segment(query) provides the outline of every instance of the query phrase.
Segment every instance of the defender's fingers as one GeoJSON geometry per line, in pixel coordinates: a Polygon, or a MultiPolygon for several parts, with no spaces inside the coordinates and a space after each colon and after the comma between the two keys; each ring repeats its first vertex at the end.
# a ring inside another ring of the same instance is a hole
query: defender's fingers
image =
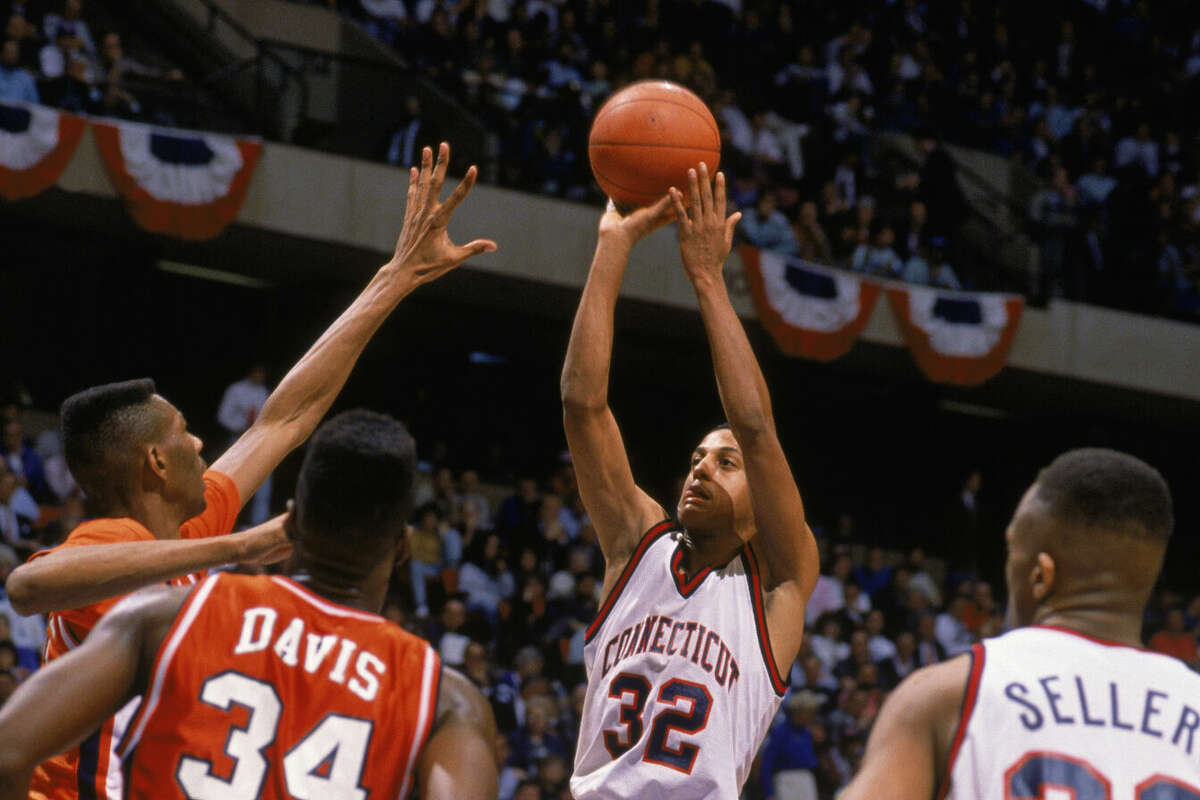
{"type": "Polygon", "coordinates": [[[706,163],[702,161],[699,166],[699,178],[702,206],[701,211],[705,214],[711,214],[713,211],[713,197],[711,181],[706,163]]]}
{"type": "Polygon", "coordinates": [[[742,217],[741,211],[733,213],[726,221],[725,230],[725,242],[727,247],[732,247],[735,228],[742,217]]]}
{"type": "Polygon", "coordinates": [[[677,220],[681,229],[689,230],[691,223],[682,201],[682,195],[675,187],[671,187],[669,195],[675,210],[677,220]]]}
{"type": "Polygon", "coordinates": [[[699,221],[703,210],[698,178],[697,171],[693,168],[688,171],[691,207],[690,210],[691,218],[694,222],[699,221]]]}
{"type": "Polygon", "coordinates": [[[439,223],[444,224],[448,222],[453,212],[471,190],[477,179],[477,169],[473,164],[448,198],[442,205],[438,215],[439,223]]]}
{"type": "Polygon", "coordinates": [[[715,178],[714,212],[719,215],[724,215],[727,201],[726,184],[726,180],[723,172],[718,171],[715,178]]]}
{"type": "Polygon", "coordinates": [[[485,239],[477,239],[456,248],[455,259],[461,263],[461,262],[478,255],[489,252],[494,252],[499,248],[494,241],[485,239]]]}
{"type": "Polygon", "coordinates": [[[433,157],[431,148],[425,147],[422,151],[420,173],[416,201],[423,207],[427,202],[429,183],[432,171],[432,161],[433,157]]]}
{"type": "Polygon", "coordinates": [[[431,183],[431,195],[434,202],[438,200],[440,196],[440,192],[444,182],[450,159],[450,148],[448,142],[443,142],[439,145],[437,158],[434,168],[431,183]]]}

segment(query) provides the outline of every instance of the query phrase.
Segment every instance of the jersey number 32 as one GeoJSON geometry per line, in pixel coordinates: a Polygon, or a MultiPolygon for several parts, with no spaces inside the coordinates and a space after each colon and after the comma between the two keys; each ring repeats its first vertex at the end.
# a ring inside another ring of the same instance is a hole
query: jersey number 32
{"type": "MultiPolygon", "coordinates": [[[[685,735],[699,733],[706,727],[713,700],[706,687],[701,684],[673,678],[662,685],[657,693],[657,703],[665,707],[654,716],[642,758],[646,761],[690,774],[699,751],[699,746],[681,739],[685,735]],[[678,746],[673,748],[668,745],[668,738],[672,731],[680,733],[678,746]]],[[[617,759],[634,747],[644,734],[642,716],[652,691],[651,683],[644,676],[633,673],[619,673],[610,684],[608,696],[620,702],[619,727],[603,731],[603,743],[613,759],[617,759]]]]}

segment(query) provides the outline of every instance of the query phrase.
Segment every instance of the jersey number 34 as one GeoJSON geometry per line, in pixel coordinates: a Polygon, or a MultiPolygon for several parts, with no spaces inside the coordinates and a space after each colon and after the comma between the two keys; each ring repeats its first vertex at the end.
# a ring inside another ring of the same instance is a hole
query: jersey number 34
{"type": "MultiPolygon", "coordinates": [[[[683,740],[683,735],[699,733],[706,727],[712,704],[711,695],[703,684],[673,678],[662,685],[657,693],[657,703],[665,707],[654,716],[642,760],[690,774],[700,749],[698,745],[683,740]],[[680,733],[679,745],[673,748],[668,745],[668,738],[672,731],[680,733]]],[[[651,683],[644,676],[633,673],[619,673],[610,684],[608,697],[620,701],[619,728],[603,730],[604,745],[614,760],[620,757],[633,748],[644,735],[642,716],[652,691],[651,683]]]]}

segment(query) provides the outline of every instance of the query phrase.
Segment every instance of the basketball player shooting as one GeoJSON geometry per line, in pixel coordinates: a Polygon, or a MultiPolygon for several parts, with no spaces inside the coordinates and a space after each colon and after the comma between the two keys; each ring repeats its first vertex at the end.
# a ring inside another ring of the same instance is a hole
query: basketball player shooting
{"type": "Polygon", "coordinates": [[[689,208],[676,190],[653,206],[621,218],[611,206],[601,219],[598,245],[575,319],[562,376],[564,423],[583,501],[605,555],[604,603],[586,635],[587,692],[571,789],[576,798],[736,798],[787,686],[782,678],[800,649],[805,605],[817,577],[817,553],[798,490],[776,434],[767,388],[747,338],[728,297],[721,273],[740,214],[725,217],[725,176],[717,173],[715,193],[704,164],[689,173],[689,208]],[[632,246],[675,216],[683,265],[697,295],[728,425],[709,432],[695,448],[673,519],[635,483],[618,427],[606,400],[616,301],[632,246]]]}
{"type": "Polygon", "coordinates": [[[414,440],[398,422],[377,413],[351,410],[330,420],[313,437],[298,478],[295,507],[284,525],[296,548],[283,577],[217,573],[194,587],[156,587],[127,598],[105,617],[81,646],[34,674],[0,711],[0,799],[25,799],[33,765],[83,738],[134,696],[145,696],[121,745],[127,797],[325,800],[329,798],[407,797],[415,779],[423,799],[494,800],[497,793],[493,718],[487,701],[462,675],[442,666],[433,646],[378,617],[395,563],[406,553],[406,520],[411,509],[416,461],[414,440]]]}
{"type": "Polygon", "coordinates": [[[1200,722],[1200,677],[1174,658],[1141,649],[1142,616],[1160,570],[1174,522],[1169,488],[1156,470],[1136,458],[1110,450],[1088,449],[1067,452],[1044,469],[1022,499],[1006,531],[1009,622],[1019,628],[975,646],[970,654],[914,672],[887,700],[871,734],[861,771],[842,796],[848,800],[886,797],[901,800],[955,799],[1200,800],[1200,746],[1195,741],[1200,722]]]}
{"type": "MultiPolygon", "coordinates": [[[[441,144],[435,164],[431,149],[424,148],[421,168],[410,171],[406,210],[393,257],[281,381],[252,425],[208,470],[200,454],[201,440],[189,432],[184,416],[158,393],[150,379],[94,387],[66,399],[60,418],[68,464],[87,496],[93,518],[74,529],[62,545],[39,553],[9,576],[6,588],[19,613],[50,612],[45,661],[55,659],[82,643],[99,620],[126,593],[161,582],[193,583],[192,573],[231,562],[278,562],[291,550],[280,517],[254,529],[229,536],[240,508],[285,456],[308,438],[337,396],[366,345],[398,304],[417,287],[446,273],[470,257],[496,248],[492,241],[476,240],[460,246],[452,243],[445,229],[455,208],[468,195],[476,175],[474,166],[444,202],[439,199],[449,159],[449,145],[441,144]]],[[[53,757],[35,771],[30,796],[35,800],[73,800],[77,797],[121,797],[121,774],[111,751],[132,709],[103,725],[79,747],[53,757]]]]}

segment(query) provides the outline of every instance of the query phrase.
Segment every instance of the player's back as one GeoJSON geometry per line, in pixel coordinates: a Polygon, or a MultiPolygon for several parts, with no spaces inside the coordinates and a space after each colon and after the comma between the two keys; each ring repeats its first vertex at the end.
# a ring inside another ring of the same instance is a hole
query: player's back
{"type": "Polygon", "coordinates": [[[1037,626],[1017,630],[977,645],[963,711],[950,770],[949,797],[958,800],[1007,800],[1011,798],[1074,798],[1080,800],[1200,800],[1200,677],[1173,658],[1135,648],[1102,642],[1071,631],[1037,626]]]}
{"type": "Polygon", "coordinates": [[[428,736],[436,706],[441,664],[430,644],[373,615],[331,603],[285,577],[218,574],[207,579],[189,596],[159,651],[142,706],[120,747],[130,797],[315,798],[406,797],[412,783],[417,754],[428,736]]]}

